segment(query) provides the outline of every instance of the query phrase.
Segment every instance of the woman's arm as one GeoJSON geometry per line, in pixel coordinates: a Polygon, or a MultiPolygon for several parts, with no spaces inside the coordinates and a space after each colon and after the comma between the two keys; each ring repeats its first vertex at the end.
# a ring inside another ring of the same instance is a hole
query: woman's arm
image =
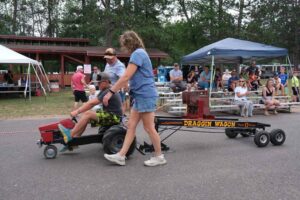
{"type": "Polygon", "coordinates": [[[125,72],[115,84],[111,87],[110,92],[109,92],[105,95],[103,99],[103,103],[105,106],[108,105],[108,101],[111,97],[113,94],[126,85],[132,76],[133,76],[137,69],[137,65],[130,63],[125,71],[125,72]]]}

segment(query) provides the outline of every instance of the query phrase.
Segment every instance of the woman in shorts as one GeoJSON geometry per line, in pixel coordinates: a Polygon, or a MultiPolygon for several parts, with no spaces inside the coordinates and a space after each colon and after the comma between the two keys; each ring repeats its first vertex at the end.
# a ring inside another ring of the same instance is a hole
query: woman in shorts
{"type": "Polygon", "coordinates": [[[275,114],[277,114],[277,106],[281,105],[280,104],[280,102],[278,100],[274,99],[275,89],[273,79],[268,79],[268,80],[265,86],[262,91],[262,99],[265,105],[265,111],[264,113],[267,117],[269,114],[268,109],[272,108],[271,107],[275,106],[274,113],[275,114]]]}
{"type": "Polygon", "coordinates": [[[155,156],[143,163],[147,166],[154,166],[166,164],[167,162],[164,156],[161,152],[161,144],[160,137],[155,128],[154,120],[156,107],[156,103],[158,96],[155,85],[152,64],[150,59],[145,49],[142,39],[133,31],[125,31],[120,37],[119,41],[122,49],[131,54],[130,57],[129,63],[124,74],[120,78],[111,88],[109,93],[107,93],[103,100],[103,105],[107,104],[112,95],[125,85],[129,80],[130,90],[130,94],[133,99],[133,105],[131,109],[127,132],[122,148],[118,153],[110,155],[106,154],[103,156],[108,160],[119,165],[125,165],[125,156],[135,137],[136,127],[141,119],[143,123],[144,129],[149,135],[155,151],[155,156]]]}

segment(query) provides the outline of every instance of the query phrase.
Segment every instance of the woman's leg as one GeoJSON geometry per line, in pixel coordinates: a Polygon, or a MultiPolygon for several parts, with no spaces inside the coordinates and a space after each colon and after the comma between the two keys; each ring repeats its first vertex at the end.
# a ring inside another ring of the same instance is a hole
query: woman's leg
{"type": "Polygon", "coordinates": [[[248,116],[251,117],[253,116],[253,102],[251,101],[246,102],[248,103],[247,108],[248,106],[248,116]]]}
{"type": "Polygon", "coordinates": [[[153,112],[144,112],[146,113],[141,113],[141,118],[143,122],[144,129],[148,134],[154,147],[155,151],[155,156],[160,156],[161,154],[161,144],[160,137],[157,132],[155,128],[154,119],[155,113],[153,112]]]}
{"type": "Polygon", "coordinates": [[[129,149],[134,139],[135,135],[136,128],[138,123],[140,120],[140,113],[133,109],[131,109],[130,116],[129,118],[127,130],[124,142],[122,147],[119,153],[120,156],[125,156],[129,149]]]}

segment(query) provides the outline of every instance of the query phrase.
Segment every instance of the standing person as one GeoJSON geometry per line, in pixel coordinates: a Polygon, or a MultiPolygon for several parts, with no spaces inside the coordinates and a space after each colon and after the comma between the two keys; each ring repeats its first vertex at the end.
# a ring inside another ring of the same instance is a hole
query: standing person
{"type": "Polygon", "coordinates": [[[100,72],[99,68],[97,66],[93,66],[93,70],[90,76],[90,83],[88,83],[95,86],[98,91],[99,87],[98,89],[97,79],[97,76],[100,72]]]}
{"type": "Polygon", "coordinates": [[[238,86],[234,89],[235,94],[235,98],[234,99],[236,104],[240,106],[240,113],[242,117],[252,117],[253,115],[252,110],[253,112],[253,105],[252,101],[247,100],[247,96],[249,93],[249,91],[247,89],[245,79],[241,78],[240,78],[238,82],[239,82],[238,86]]]}
{"type": "MultiPolygon", "coordinates": [[[[114,85],[124,73],[125,71],[125,66],[117,57],[117,55],[115,49],[111,48],[107,48],[105,52],[104,57],[106,60],[107,64],[106,64],[104,72],[108,74],[109,74],[110,80],[112,85],[114,85]]],[[[125,91],[128,87],[129,86],[124,86],[119,92],[122,102],[122,107],[123,113],[124,115],[126,110],[125,95],[125,91]]]]}
{"type": "Polygon", "coordinates": [[[144,129],[148,134],[155,150],[155,156],[143,163],[147,166],[154,166],[166,164],[167,162],[161,151],[161,143],[160,138],[155,128],[154,119],[155,115],[156,103],[158,96],[154,80],[152,65],[151,61],[145,49],[142,39],[133,31],[126,31],[120,37],[119,41],[122,48],[131,54],[128,66],[124,74],[112,87],[103,99],[103,104],[106,105],[113,94],[117,92],[121,88],[130,80],[130,90],[133,100],[133,105],[131,109],[127,132],[122,148],[118,153],[110,155],[104,153],[104,157],[108,160],[119,165],[125,165],[125,156],[135,136],[136,128],[141,119],[143,123],[144,129]]]}
{"type": "Polygon", "coordinates": [[[71,79],[71,84],[73,91],[74,96],[75,98],[74,109],[77,109],[79,101],[80,101],[83,103],[87,102],[88,100],[88,99],[85,92],[84,87],[88,86],[87,85],[85,81],[85,76],[83,72],[83,66],[79,65],[77,68],[76,73],[74,73],[71,79]]]}
{"type": "Polygon", "coordinates": [[[173,91],[173,92],[177,92],[183,91],[187,88],[186,87],[183,82],[183,74],[179,67],[179,65],[178,63],[174,63],[174,69],[173,69],[169,72],[170,78],[170,86],[173,91]],[[179,91],[177,89],[175,88],[179,88],[179,91]]]}
{"type": "Polygon", "coordinates": [[[295,72],[293,72],[292,82],[292,86],[291,84],[293,93],[292,100],[294,102],[299,102],[299,79],[297,77],[297,73],[295,72]]]}
{"type": "Polygon", "coordinates": [[[268,79],[268,80],[265,87],[263,88],[262,93],[262,98],[265,105],[265,111],[264,113],[267,117],[269,114],[268,109],[273,106],[275,106],[274,114],[277,114],[277,106],[280,106],[280,102],[274,98],[275,90],[273,79],[268,79]]]}

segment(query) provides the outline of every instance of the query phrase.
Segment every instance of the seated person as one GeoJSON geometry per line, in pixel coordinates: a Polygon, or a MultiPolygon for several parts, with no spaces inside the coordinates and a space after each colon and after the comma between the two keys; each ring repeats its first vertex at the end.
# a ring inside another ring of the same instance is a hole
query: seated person
{"type": "Polygon", "coordinates": [[[292,100],[294,102],[299,102],[299,79],[297,77],[297,73],[295,72],[293,72],[293,76],[291,82],[292,82],[292,86],[291,84],[293,93],[292,100]]]}
{"type": "Polygon", "coordinates": [[[281,90],[282,96],[285,96],[285,88],[289,87],[288,86],[288,76],[285,72],[285,68],[284,67],[280,67],[280,74],[277,76],[280,78],[282,87],[283,87],[283,90],[281,90]]]}
{"type": "Polygon", "coordinates": [[[244,117],[252,117],[253,115],[252,110],[253,112],[253,105],[252,101],[247,100],[247,97],[246,97],[249,93],[249,91],[247,89],[245,79],[241,78],[240,78],[238,82],[239,83],[237,87],[236,86],[234,90],[235,94],[235,99],[234,97],[235,104],[239,105],[240,107],[240,115],[244,117]]]}
{"type": "Polygon", "coordinates": [[[269,115],[268,109],[273,106],[275,106],[274,114],[277,114],[277,109],[276,107],[280,105],[279,101],[275,99],[274,98],[275,89],[273,85],[274,84],[272,79],[268,79],[265,87],[263,88],[262,93],[262,98],[265,105],[265,111],[264,113],[266,116],[269,115]]]}
{"type": "Polygon", "coordinates": [[[200,77],[198,81],[198,87],[201,89],[206,89],[210,87],[211,71],[210,73],[209,67],[207,64],[205,67],[204,65],[204,70],[201,72],[200,77]]]}
{"type": "Polygon", "coordinates": [[[226,69],[222,77],[222,81],[224,88],[225,86],[228,90],[228,81],[231,76],[231,75],[228,69],[226,69]]]}
{"type": "Polygon", "coordinates": [[[217,91],[220,87],[220,89],[223,89],[223,85],[222,76],[221,72],[219,68],[217,68],[215,74],[215,80],[214,78],[216,89],[217,87],[217,91]]]}
{"type": "Polygon", "coordinates": [[[250,72],[249,75],[249,81],[248,79],[249,83],[249,87],[251,91],[255,91],[258,90],[259,85],[258,81],[258,77],[254,72],[250,72]]]}
{"type": "Polygon", "coordinates": [[[249,76],[249,78],[251,78],[250,76],[251,74],[253,79],[254,78],[253,73],[255,76],[255,82],[256,80],[255,84],[257,84],[253,86],[255,87],[250,89],[253,90],[257,90],[259,85],[260,86],[261,86],[260,79],[261,71],[257,65],[256,66],[256,62],[254,59],[251,63],[251,65],[247,68],[247,72],[249,76]]]}
{"type": "MultiPolygon", "coordinates": [[[[93,106],[98,105],[102,102],[104,96],[109,92],[110,88],[110,84],[109,75],[106,73],[101,73],[97,76],[98,86],[101,91],[96,99],[89,100],[88,102],[70,113],[72,117],[75,117],[81,113],[83,114],[78,122],[72,130],[66,128],[60,124],[58,126],[63,136],[65,144],[72,140],[72,138],[76,137],[80,137],[85,130],[87,125],[91,121],[96,121],[98,125],[105,126],[110,126],[115,125],[120,123],[122,114],[122,108],[121,99],[119,93],[114,93],[108,102],[108,105],[106,106],[103,105],[103,109],[97,112],[90,110],[93,106]]],[[[62,152],[68,149],[66,145],[61,151],[62,152]]]]}
{"type": "Polygon", "coordinates": [[[193,69],[187,76],[187,88],[189,91],[192,90],[197,90],[197,78],[193,69]]]}
{"type": "Polygon", "coordinates": [[[8,84],[14,84],[12,71],[10,70],[8,70],[8,72],[4,74],[4,79],[7,83],[8,84]]]}
{"type": "Polygon", "coordinates": [[[173,92],[177,92],[184,91],[186,88],[185,84],[183,82],[183,76],[182,72],[179,68],[179,67],[178,63],[174,63],[174,69],[173,69],[169,72],[170,78],[170,86],[173,91],[173,92]]]}
{"type": "MultiPolygon", "coordinates": [[[[89,100],[96,99],[98,95],[98,92],[96,90],[96,86],[94,85],[89,85],[89,100]]],[[[92,109],[92,110],[97,111],[98,109],[102,109],[102,105],[95,105],[92,109]]]]}
{"type": "Polygon", "coordinates": [[[228,81],[228,91],[232,91],[230,92],[234,91],[235,88],[239,79],[237,75],[237,74],[236,70],[232,70],[231,75],[231,76],[228,81]]]}
{"type": "Polygon", "coordinates": [[[284,87],[281,83],[281,79],[279,78],[279,74],[276,72],[275,71],[274,78],[275,93],[275,95],[278,95],[278,90],[281,90],[282,95],[283,94],[284,88],[284,87]]]}

